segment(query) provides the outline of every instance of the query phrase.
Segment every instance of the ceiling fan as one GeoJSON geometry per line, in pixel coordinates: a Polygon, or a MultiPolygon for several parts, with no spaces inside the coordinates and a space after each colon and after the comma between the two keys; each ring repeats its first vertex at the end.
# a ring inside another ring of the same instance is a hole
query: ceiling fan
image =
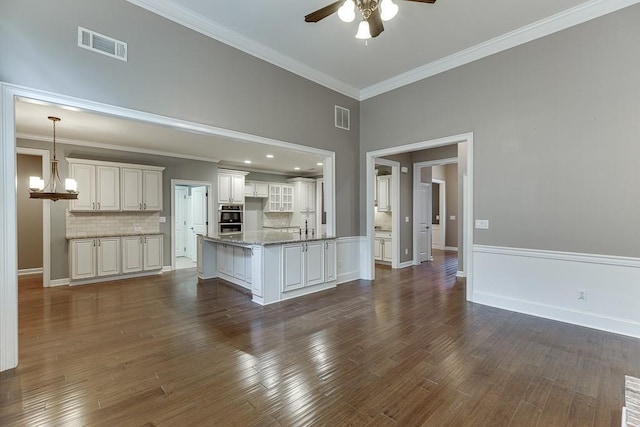
{"type": "MultiPolygon", "coordinates": [[[[336,12],[341,20],[345,22],[352,22],[355,18],[355,7],[362,13],[363,19],[359,25],[358,31],[355,37],[361,39],[366,39],[380,35],[384,30],[383,21],[387,21],[393,18],[397,13],[399,7],[390,0],[339,0],[305,16],[305,22],[315,23],[323,19],[336,12]]],[[[433,4],[437,0],[404,0],[422,3],[428,3],[433,4]]]]}

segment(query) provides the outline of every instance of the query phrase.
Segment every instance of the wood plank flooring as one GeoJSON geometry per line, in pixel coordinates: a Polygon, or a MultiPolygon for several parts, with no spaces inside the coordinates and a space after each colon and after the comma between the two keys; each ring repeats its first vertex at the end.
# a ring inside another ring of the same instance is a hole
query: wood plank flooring
{"type": "Polygon", "coordinates": [[[20,365],[17,369],[0,374],[0,426],[94,425],[99,426],[239,425],[282,426],[302,425],[399,426],[417,425],[530,426],[619,426],[624,398],[624,374],[640,377],[640,340],[468,303],[464,297],[464,284],[455,280],[457,261],[451,254],[438,253],[434,263],[400,270],[378,267],[376,282],[355,281],[321,293],[265,307],[251,303],[249,296],[216,280],[198,284],[193,268],[146,278],[83,286],[42,289],[40,278],[20,279],[19,298],[20,365]]]}

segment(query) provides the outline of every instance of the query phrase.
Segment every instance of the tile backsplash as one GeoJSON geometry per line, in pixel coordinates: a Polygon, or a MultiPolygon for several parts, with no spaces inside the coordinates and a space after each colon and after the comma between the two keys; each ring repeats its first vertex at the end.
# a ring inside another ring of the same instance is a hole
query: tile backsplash
{"type": "Polygon", "coordinates": [[[268,227],[288,227],[291,225],[292,217],[292,213],[268,212],[263,212],[263,226],[268,227]]]}
{"type": "Polygon", "coordinates": [[[132,234],[148,234],[160,232],[159,220],[160,212],[103,212],[99,213],[87,212],[70,212],[66,210],[66,238],[102,237],[111,236],[132,234]]]}
{"type": "Polygon", "coordinates": [[[388,212],[378,212],[376,208],[375,213],[375,220],[374,225],[378,228],[384,230],[391,230],[392,226],[392,213],[388,212]]]}

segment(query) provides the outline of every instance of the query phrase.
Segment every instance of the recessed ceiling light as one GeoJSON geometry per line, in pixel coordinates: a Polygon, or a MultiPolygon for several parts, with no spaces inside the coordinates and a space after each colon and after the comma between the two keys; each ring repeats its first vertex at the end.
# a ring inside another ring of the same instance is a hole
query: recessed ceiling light
{"type": "Polygon", "coordinates": [[[252,163],[251,160],[244,160],[244,163],[247,164],[251,164],[252,163]]]}
{"type": "Polygon", "coordinates": [[[323,166],[323,163],[322,162],[318,162],[317,165],[318,166],[323,166]]]}
{"type": "Polygon", "coordinates": [[[294,170],[300,170],[300,167],[294,167],[294,170]]]}
{"type": "Polygon", "coordinates": [[[274,158],[274,155],[270,154],[267,154],[266,157],[269,158],[274,158]]]}

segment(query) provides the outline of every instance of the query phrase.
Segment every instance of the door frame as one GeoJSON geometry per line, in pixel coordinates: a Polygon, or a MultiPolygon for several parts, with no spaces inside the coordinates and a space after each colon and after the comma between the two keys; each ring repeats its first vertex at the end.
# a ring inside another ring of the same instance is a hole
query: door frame
{"type": "Polygon", "coordinates": [[[175,255],[176,241],[175,237],[176,235],[175,221],[174,221],[176,209],[175,191],[177,186],[181,186],[198,187],[203,186],[207,187],[208,196],[207,199],[207,220],[208,222],[207,233],[212,235],[215,228],[213,213],[213,199],[214,199],[212,191],[213,185],[211,182],[193,180],[171,179],[171,258],[171,270],[176,270],[176,253],[175,255]]]}
{"type": "MultiPolygon", "coordinates": [[[[43,200],[42,207],[42,227],[43,233],[42,237],[43,247],[43,260],[42,273],[43,287],[51,287],[50,260],[50,200],[43,200]]],[[[42,167],[42,176],[45,180],[51,172],[50,167],[50,151],[45,149],[24,148],[16,146],[16,160],[18,154],[21,154],[41,157],[42,167]]]]}
{"type": "MultiPolygon", "coordinates": [[[[414,254],[413,265],[420,265],[422,262],[419,256],[420,249],[419,238],[420,231],[419,222],[417,219],[419,215],[419,201],[420,197],[419,195],[420,187],[424,186],[428,188],[427,204],[431,205],[430,200],[432,196],[432,187],[431,183],[426,183],[421,181],[419,170],[421,169],[414,166],[414,172],[413,183],[414,187],[413,202],[413,248],[414,254]],[[419,175],[416,181],[416,173],[419,175]]],[[[427,247],[427,257],[426,262],[433,261],[432,252],[432,234],[430,229],[429,240],[427,247]]],[[[429,228],[433,227],[431,224],[429,228]]]]}
{"type": "MultiPolygon", "coordinates": [[[[446,181],[441,179],[437,179],[432,178],[431,182],[439,184],[439,210],[438,214],[440,217],[440,222],[442,243],[441,248],[437,248],[442,251],[446,246],[446,181]],[[445,194],[444,198],[443,199],[442,194],[445,194]]],[[[431,224],[432,240],[431,244],[433,249],[433,224],[431,224]]],[[[433,185],[431,185],[432,195],[433,198],[433,185]]],[[[432,206],[432,217],[433,215],[433,204],[432,206]]]]}
{"type": "MultiPolygon", "coordinates": [[[[175,221],[179,215],[179,208],[181,204],[180,198],[176,196],[178,190],[186,191],[188,193],[190,187],[177,184],[174,188],[174,201],[175,205],[174,210],[172,217],[174,225],[173,235],[176,240],[178,235],[177,230],[178,226],[175,221]]],[[[176,241],[175,245],[176,253],[177,258],[177,251],[180,247],[176,241]]],[[[186,196],[185,197],[184,209],[187,210],[187,209],[186,196]]],[[[181,252],[186,252],[185,246],[183,245],[184,250],[181,252]]],[[[187,224],[184,224],[184,228],[187,229],[187,224]]],[[[188,216],[187,212],[184,216],[188,216]]]]}
{"type": "MultiPolygon", "coordinates": [[[[474,136],[473,132],[466,133],[418,142],[372,151],[365,153],[365,166],[366,200],[365,208],[366,220],[366,241],[369,255],[362,263],[362,274],[364,280],[373,280],[375,276],[375,269],[373,258],[375,232],[374,227],[374,216],[373,177],[376,158],[386,156],[405,153],[443,146],[462,143],[466,144],[466,173],[463,177],[463,240],[464,270],[466,277],[466,297],[468,301],[473,301],[473,258],[472,254],[473,238],[473,142],[474,136]]],[[[414,262],[415,258],[415,243],[414,245],[414,262]]]]}

